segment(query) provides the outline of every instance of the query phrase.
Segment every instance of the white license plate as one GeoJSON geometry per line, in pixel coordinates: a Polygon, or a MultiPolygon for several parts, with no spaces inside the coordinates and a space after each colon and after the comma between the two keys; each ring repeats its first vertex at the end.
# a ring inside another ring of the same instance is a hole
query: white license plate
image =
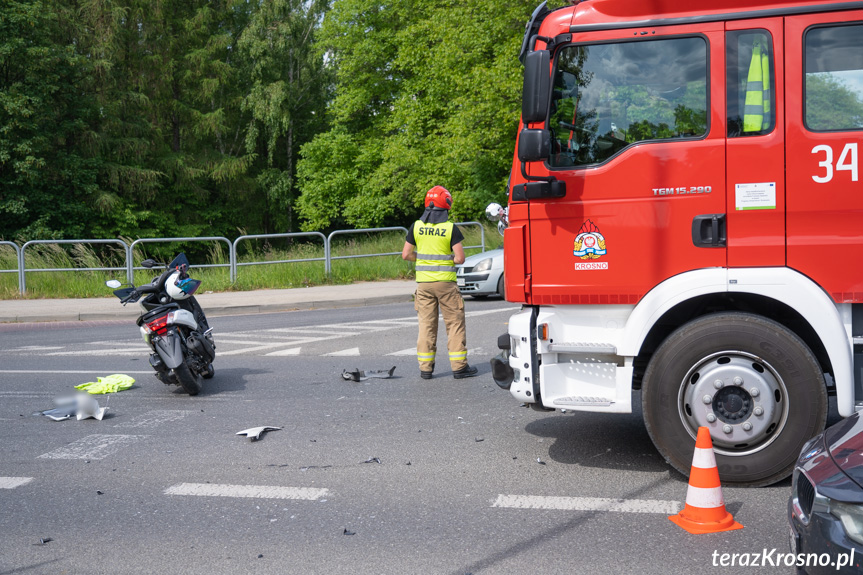
{"type": "Polygon", "coordinates": [[[457,286],[460,287],[464,287],[465,285],[465,279],[463,278],[457,278],[457,286]]]}

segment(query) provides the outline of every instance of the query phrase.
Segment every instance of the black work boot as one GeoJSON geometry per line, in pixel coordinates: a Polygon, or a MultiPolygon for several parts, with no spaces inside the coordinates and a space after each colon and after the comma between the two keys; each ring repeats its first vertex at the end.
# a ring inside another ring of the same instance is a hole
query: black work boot
{"type": "Polygon", "coordinates": [[[432,379],[433,375],[434,368],[434,364],[432,362],[431,368],[429,371],[425,371],[421,370],[420,373],[422,379],[432,379]]]}
{"type": "Polygon", "coordinates": [[[478,368],[467,365],[463,368],[453,372],[454,379],[459,379],[472,377],[478,375],[478,368]]]}

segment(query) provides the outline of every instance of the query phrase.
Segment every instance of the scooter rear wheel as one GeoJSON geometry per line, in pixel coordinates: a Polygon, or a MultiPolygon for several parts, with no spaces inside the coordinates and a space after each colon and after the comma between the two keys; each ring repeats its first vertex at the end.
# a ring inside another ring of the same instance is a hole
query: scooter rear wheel
{"type": "Polygon", "coordinates": [[[192,372],[186,363],[183,363],[174,370],[181,387],[191,396],[197,395],[200,391],[202,387],[202,379],[200,375],[192,372]]]}

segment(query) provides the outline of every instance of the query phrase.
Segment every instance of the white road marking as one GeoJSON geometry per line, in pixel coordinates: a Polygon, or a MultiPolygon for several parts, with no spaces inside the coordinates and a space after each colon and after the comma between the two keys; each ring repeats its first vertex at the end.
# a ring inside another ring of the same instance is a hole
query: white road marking
{"type": "Polygon", "coordinates": [[[326,356],[359,356],[360,352],[358,347],[343,350],[324,354],[326,356]]]}
{"type": "Polygon", "coordinates": [[[135,417],[130,420],[114,425],[115,428],[130,428],[147,427],[152,428],[167,422],[179,420],[193,412],[189,410],[154,410],[135,417]]]}
{"type": "Polygon", "coordinates": [[[389,356],[411,356],[416,355],[416,348],[414,347],[387,354],[389,356]]]}
{"type": "Polygon", "coordinates": [[[0,477],[0,489],[13,489],[24,485],[32,481],[34,479],[31,477],[0,477]]]}
{"type": "Polygon", "coordinates": [[[183,483],[169,487],[163,492],[167,495],[182,495],[253,498],[316,500],[329,495],[329,490],[322,488],[304,488],[277,486],[266,486],[244,485],[183,483]]]}
{"type": "Polygon", "coordinates": [[[296,347],[298,348],[294,348],[272,352],[266,354],[264,355],[271,356],[290,356],[299,355],[301,351],[301,347],[296,347]]]}
{"type": "Polygon", "coordinates": [[[545,509],[571,511],[624,512],[631,513],[653,513],[671,515],[678,513],[683,505],[675,501],[656,500],[622,499],[579,497],[529,496],[521,495],[506,495],[500,494],[491,507],[525,509],[545,509]]]}
{"type": "Polygon", "coordinates": [[[497,313],[504,312],[512,312],[517,311],[521,308],[515,307],[510,308],[505,308],[489,310],[481,310],[466,312],[465,315],[467,317],[475,317],[497,313]]]}
{"type": "Polygon", "coordinates": [[[148,437],[144,435],[105,435],[96,434],[87,436],[68,445],[37,457],[43,459],[102,459],[118,451],[124,446],[148,437]]]}
{"type": "Polygon", "coordinates": [[[87,374],[92,375],[98,373],[113,373],[136,374],[144,374],[153,373],[153,370],[143,371],[132,371],[120,369],[115,370],[0,370],[0,374],[87,374]]]}
{"type": "Polygon", "coordinates": [[[17,348],[13,348],[7,351],[40,351],[51,350],[64,349],[65,346],[24,346],[17,348]]]}
{"type": "Polygon", "coordinates": [[[116,355],[139,355],[152,353],[152,350],[148,348],[131,348],[127,349],[108,349],[86,350],[45,353],[44,355],[49,356],[93,356],[116,355]]]}

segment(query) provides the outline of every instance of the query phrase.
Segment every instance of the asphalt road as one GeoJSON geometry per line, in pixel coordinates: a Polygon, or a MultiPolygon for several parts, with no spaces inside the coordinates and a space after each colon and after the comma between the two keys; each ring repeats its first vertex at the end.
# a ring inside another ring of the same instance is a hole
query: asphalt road
{"type": "Polygon", "coordinates": [[[469,360],[481,369],[477,378],[455,381],[443,361],[432,381],[420,380],[413,350],[417,329],[411,304],[217,318],[213,320],[217,345],[216,375],[196,398],[158,382],[150,373],[136,326],[129,321],[0,325],[0,573],[149,574],[153,573],[550,574],[692,574],[708,569],[728,573],[793,573],[787,566],[713,567],[722,553],[765,553],[774,560],[789,549],[785,512],[790,482],[762,489],[724,489],[726,505],[745,529],[712,535],[691,536],[667,519],[685,500],[687,481],[667,466],[651,444],[638,413],[627,415],[540,413],[523,407],[491,381],[488,363],[513,304],[491,299],[467,302],[469,360]],[[73,386],[110,373],[126,373],[138,379],[133,389],[97,398],[110,408],[104,420],[54,422],[34,413],[51,407],[53,398],[73,391],[73,386]],[[396,366],[395,378],[348,382],[340,376],[343,369],[381,370],[396,366]],[[282,427],[254,443],[235,432],[261,424],[282,427]]]}

